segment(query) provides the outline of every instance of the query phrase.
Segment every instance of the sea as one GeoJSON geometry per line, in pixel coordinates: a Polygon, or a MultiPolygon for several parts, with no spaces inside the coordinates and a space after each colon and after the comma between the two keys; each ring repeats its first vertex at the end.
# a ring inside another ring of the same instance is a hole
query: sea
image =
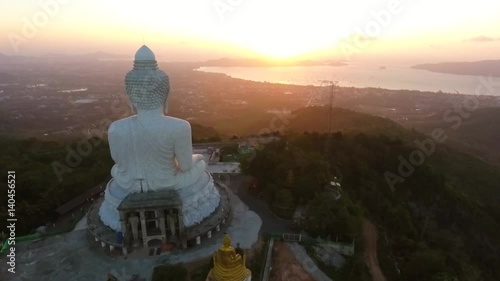
{"type": "Polygon", "coordinates": [[[491,79],[496,83],[497,87],[482,87],[479,93],[483,95],[489,95],[500,96],[500,77],[485,77],[470,75],[459,75],[440,73],[411,68],[410,66],[380,66],[361,64],[350,64],[345,66],[298,66],[276,67],[199,67],[197,71],[220,73],[233,77],[252,81],[301,85],[321,85],[323,80],[334,81],[340,86],[362,88],[369,87],[399,90],[412,90],[436,92],[468,94],[477,94],[476,90],[482,82],[491,79]]]}

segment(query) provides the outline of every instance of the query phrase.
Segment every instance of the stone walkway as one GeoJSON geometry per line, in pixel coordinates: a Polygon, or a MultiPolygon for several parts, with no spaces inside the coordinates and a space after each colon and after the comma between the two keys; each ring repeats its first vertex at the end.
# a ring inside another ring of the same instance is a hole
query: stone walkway
{"type": "MultiPolygon", "coordinates": [[[[124,259],[120,256],[115,258],[107,256],[98,249],[100,246],[89,239],[85,228],[61,235],[54,236],[43,240],[20,243],[16,245],[16,274],[6,272],[6,256],[1,256],[0,261],[2,265],[0,273],[0,280],[21,281],[73,281],[106,280],[107,274],[112,273],[123,280],[129,280],[135,275],[149,281],[153,270],[156,265],[167,263],[187,262],[209,257],[221,246],[223,237],[222,231],[208,240],[201,246],[181,252],[173,252],[154,257],[124,259]]],[[[229,191],[232,202],[233,218],[226,231],[231,235],[234,244],[238,242],[242,248],[250,248],[258,241],[258,235],[262,222],[259,216],[248,208],[239,198],[229,191]]]]}
{"type": "Polygon", "coordinates": [[[86,213],[75,226],[76,227],[72,230],[74,231],[83,230],[83,229],[87,229],[87,217],[88,213],[86,213]]]}

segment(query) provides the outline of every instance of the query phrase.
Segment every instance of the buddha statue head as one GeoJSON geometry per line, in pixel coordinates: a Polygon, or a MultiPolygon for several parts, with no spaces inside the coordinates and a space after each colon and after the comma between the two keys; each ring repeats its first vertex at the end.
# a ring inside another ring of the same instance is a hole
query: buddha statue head
{"type": "Polygon", "coordinates": [[[136,52],[133,69],[127,73],[125,80],[126,92],[129,97],[132,104],[138,111],[143,110],[150,110],[162,108],[166,106],[167,99],[170,88],[168,75],[159,69],[154,53],[145,44],[136,52]]]}
{"type": "Polygon", "coordinates": [[[232,248],[231,245],[231,239],[229,235],[227,234],[226,233],[223,239],[223,248],[225,249],[232,248]]]}

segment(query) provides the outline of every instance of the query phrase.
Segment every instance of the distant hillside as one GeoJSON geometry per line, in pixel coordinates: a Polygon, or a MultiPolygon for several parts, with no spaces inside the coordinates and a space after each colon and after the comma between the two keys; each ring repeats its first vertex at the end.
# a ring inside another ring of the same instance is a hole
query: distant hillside
{"type": "MultiPolygon", "coordinates": [[[[500,189],[494,189],[500,185],[499,169],[475,157],[461,152],[455,149],[455,141],[451,140],[438,147],[438,151],[429,157],[429,165],[438,171],[446,167],[446,176],[454,186],[475,200],[485,201],[489,205],[493,205],[496,200],[500,200],[500,189]],[[478,188],[473,182],[489,182],[478,188]]],[[[331,130],[332,132],[355,133],[361,133],[374,136],[385,135],[391,138],[399,139],[408,144],[414,146],[415,140],[422,140],[429,137],[417,131],[407,129],[391,120],[340,108],[333,108],[331,130]]],[[[472,143],[477,143],[476,147],[494,147],[499,150],[498,146],[500,133],[500,108],[477,110],[469,119],[465,120],[463,125],[457,130],[456,134],[472,143]]],[[[293,111],[289,118],[282,118],[272,122],[274,116],[270,114],[267,118],[263,118],[251,128],[251,132],[258,132],[265,128],[270,128],[274,122],[278,128],[285,119],[288,125],[282,129],[298,133],[307,132],[318,132],[322,133],[328,131],[328,115],[329,111],[327,107],[309,107],[293,111]]],[[[429,129],[438,128],[449,128],[451,124],[444,124],[436,122],[429,125],[429,129]]]]}
{"type": "Polygon", "coordinates": [[[198,124],[191,123],[192,133],[193,142],[200,142],[212,140],[217,140],[215,139],[220,138],[219,133],[214,128],[210,127],[203,126],[198,124]]]}
{"type": "Polygon", "coordinates": [[[456,122],[445,122],[442,115],[434,115],[418,123],[414,124],[415,128],[425,133],[429,133],[435,128],[449,128],[445,131],[450,137],[450,143],[464,150],[472,153],[476,155],[480,155],[484,160],[495,163],[500,163],[500,108],[483,108],[472,112],[469,118],[464,118],[462,124],[455,129],[450,127],[456,122]]]}
{"type": "Polygon", "coordinates": [[[83,60],[88,61],[104,59],[115,59],[124,60],[128,59],[132,60],[133,58],[129,56],[123,55],[119,55],[103,52],[96,52],[92,53],[71,55],[73,54],[65,54],[49,53],[42,56],[40,56],[40,58],[45,59],[49,59],[57,61],[81,61],[83,60]]]}
{"type": "MultiPolygon", "coordinates": [[[[371,134],[385,134],[389,136],[393,136],[402,137],[406,135],[406,130],[401,126],[395,122],[385,118],[378,117],[341,108],[333,108],[332,112],[331,129],[334,133],[335,131],[350,132],[361,132],[371,134]]],[[[288,129],[298,132],[328,132],[328,121],[329,111],[328,107],[315,106],[299,109],[293,112],[289,123],[288,129]]]]}
{"type": "Polygon", "coordinates": [[[0,53],[0,62],[3,63],[27,63],[25,62],[34,63],[41,62],[45,63],[49,59],[53,61],[62,62],[73,62],[90,61],[102,59],[113,59],[122,60],[133,59],[132,57],[124,55],[117,55],[109,53],[101,52],[93,52],[95,53],[79,54],[74,55],[72,54],[49,53],[39,56],[27,56],[7,55],[0,53]]]}
{"type": "MultiPolygon", "coordinates": [[[[264,129],[268,129],[273,131],[277,129],[299,132],[328,132],[328,121],[329,111],[328,107],[315,106],[298,109],[292,112],[288,115],[265,114],[253,118],[254,123],[245,127],[241,127],[246,134],[256,134],[260,132],[264,129]]],[[[374,135],[385,134],[392,137],[408,138],[408,131],[394,121],[384,118],[341,108],[332,108],[332,119],[331,128],[332,132],[340,131],[343,132],[361,132],[374,135]]]]}
{"type": "Polygon", "coordinates": [[[484,60],[486,61],[464,62],[447,62],[437,63],[421,64],[413,66],[412,68],[426,70],[434,72],[454,74],[463,75],[474,75],[495,76],[500,77],[500,60],[484,60]]]}
{"type": "Polygon", "coordinates": [[[102,52],[96,52],[92,53],[88,53],[81,56],[85,57],[99,59],[108,59],[112,58],[117,59],[127,59],[127,58],[132,60],[132,57],[127,55],[119,55],[110,53],[102,52]]]}

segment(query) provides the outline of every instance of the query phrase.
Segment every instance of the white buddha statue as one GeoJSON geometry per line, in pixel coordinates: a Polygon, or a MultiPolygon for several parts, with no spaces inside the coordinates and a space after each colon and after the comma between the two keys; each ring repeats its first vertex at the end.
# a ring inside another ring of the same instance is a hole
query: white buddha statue
{"type": "Polygon", "coordinates": [[[114,122],[109,126],[108,135],[111,155],[115,163],[111,171],[113,177],[105,191],[105,199],[100,208],[99,213],[102,222],[118,232],[121,228],[117,208],[121,201],[130,193],[145,192],[152,192],[164,190],[177,190],[183,203],[183,215],[184,225],[188,227],[199,222],[212,213],[219,204],[220,198],[218,191],[215,187],[211,176],[206,170],[206,164],[202,155],[192,155],[191,126],[186,120],[165,116],[163,111],[166,106],[168,94],[170,89],[168,76],[158,68],[154,53],[146,46],[142,46],[135,55],[134,67],[126,76],[125,82],[127,94],[138,114],[114,122]]]}

